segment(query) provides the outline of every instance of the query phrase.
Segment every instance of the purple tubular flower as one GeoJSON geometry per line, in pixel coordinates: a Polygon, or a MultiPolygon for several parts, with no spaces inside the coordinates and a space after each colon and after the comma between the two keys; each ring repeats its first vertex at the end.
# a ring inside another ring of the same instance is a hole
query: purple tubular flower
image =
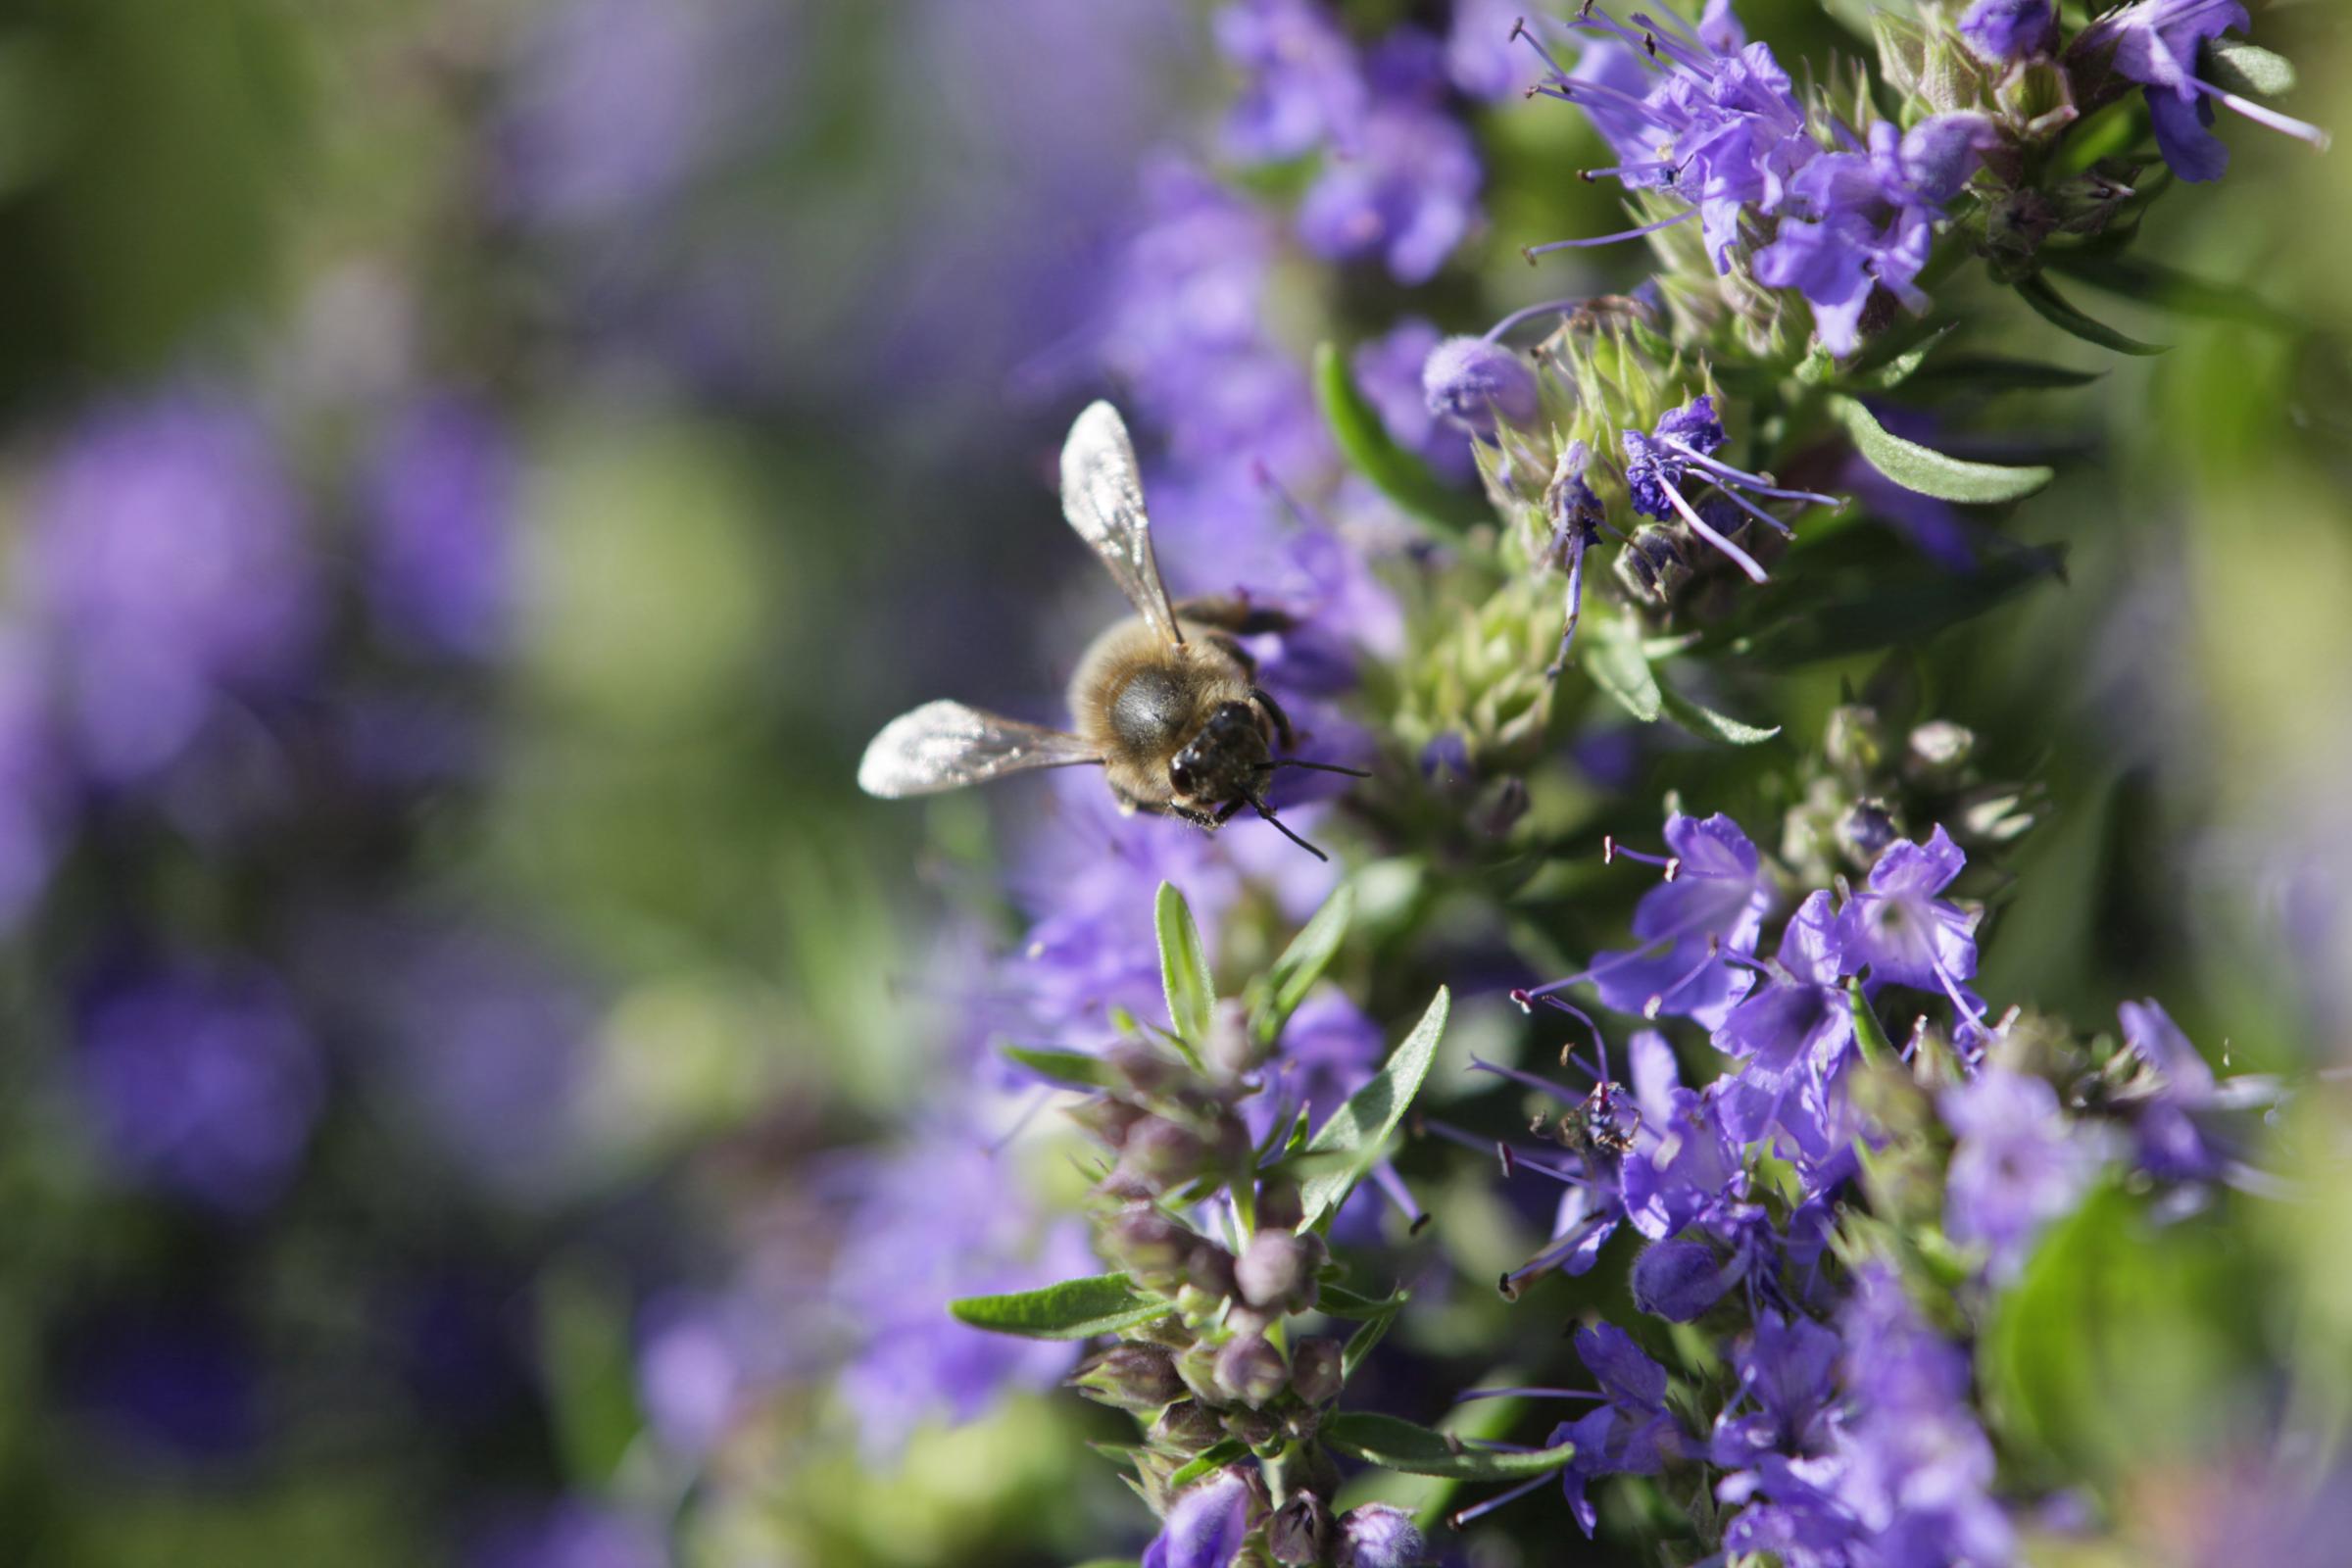
{"type": "Polygon", "coordinates": [[[1663,836],[1675,862],[1674,877],[1642,895],[1631,927],[1644,945],[1629,952],[1601,953],[1584,976],[1596,983],[1601,1002],[1617,1010],[1652,1015],[1690,1016],[1708,1029],[1718,1028],[1752,983],[1751,974],[1722,956],[1723,953],[1752,954],[1772,896],[1754,846],[1729,817],[1719,813],[1704,819],[1678,814],[1667,822],[1663,836]]]}
{"type": "Polygon", "coordinates": [[[2054,0],[1975,0],[1960,20],[1959,31],[1975,52],[1992,64],[2010,63],[2045,53],[2055,40],[2056,23],[2054,0]]]}
{"type": "Polygon", "coordinates": [[[366,509],[370,524],[370,595],[378,618],[397,640],[433,652],[476,660],[496,655],[505,640],[514,586],[510,553],[516,466],[503,433],[482,409],[457,398],[437,398],[418,403],[395,420],[380,442],[367,481],[366,509]]]}
{"type": "Polygon", "coordinates": [[[298,678],[315,641],[321,610],[314,568],[305,549],[300,504],[266,433],[249,409],[210,393],[182,391],[102,411],[76,428],[43,479],[33,510],[29,585],[65,689],[68,721],[82,763],[103,783],[128,784],[150,776],[178,758],[219,710],[241,697],[281,690],[298,678]]]}
{"type": "Polygon", "coordinates": [[[1248,1533],[1252,1495],[1247,1477],[1242,1468],[1229,1466],[1184,1492],[1169,1507],[1160,1533],[1143,1555],[1142,1568],[1226,1568],[1234,1561],[1248,1533]]]}
{"type": "Polygon", "coordinates": [[[1633,1267],[1631,1288],[1636,1308],[1677,1323],[1692,1321],[1721,1299],[1736,1282],[1740,1271],[1737,1262],[1727,1267],[1704,1243],[1679,1240],[1658,1242],[1643,1250],[1633,1267]]]}
{"type": "Polygon", "coordinates": [[[1519,21],[1528,9],[1517,0],[1455,0],[1446,44],[1446,74],[1457,89],[1471,98],[1491,101],[1510,97],[1524,84],[1525,74],[1514,36],[1519,21]]]}
{"type": "Polygon", "coordinates": [[[1778,956],[1765,985],[1750,992],[1713,1033],[1716,1049],[1739,1060],[1739,1071],[1723,1079],[1718,1103],[1726,1133],[1740,1146],[1785,1134],[1806,1160],[1818,1162],[1834,1155],[1851,1139],[1840,1085],[1856,1045],[1851,1004],[1839,982],[1835,910],[1830,893],[1816,890],[1802,903],[1784,930],[1778,956]]]}
{"type": "Polygon", "coordinates": [[[1819,1452],[1832,1437],[1839,1340],[1834,1331],[1801,1317],[1787,1319],[1769,1308],[1759,1315],[1754,1332],[1735,1350],[1732,1359],[1740,1379],[1738,1396],[1719,1416],[1710,1445],[1710,1459],[1727,1470],[1746,1469],[1769,1451],[1792,1457],[1819,1452]]]}
{"type": "Polygon", "coordinates": [[[1620,1183],[1627,1219],[1644,1236],[1661,1241],[1696,1224],[1722,1234],[1732,1231],[1746,1188],[1739,1149],[1728,1145],[1711,1100],[1713,1086],[1704,1094],[1681,1086],[1672,1048],[1656,1030],[1643,1030],[1629,1043],[1634,1082],[1641,1117],[1634,1148],[1620,1160],[1620,1183]]]}
{"type": "Polygon", "coordinates": [[[1835,931],[1840,973],[1855,974],[1867,967],[1874,982],[1901,984],[1923,990],[1942,989],[1971,1017],[1978,1011],[1957,995],[1957,984],[1974,976],[1977,955],[1974,933],[1977,916],[1936,896],[1962,871],[1966,858],[1938,824],[1926,846],[1900,841],[1886,851],[1872,868],[1867,889],[1856,893],[1839,913],[1835,931]]]}
{"type": "Polygon", "coordinates": [[[1425,366],[1444,338],[1436,326],[1420,317],[1403,318],[1388,334],[1357,346],[1350,359],[1356,383],[1380,415],[1385,428],[1402,449],[1416,453],[1439,476],[1452,482],[1467,482],[1477,471],[1470,444],[1445,412],[1433,409],[1423,381],[1425,366]]]}
{"type": "Polygon", "coordinates": [[[1333,1560],[1337,1568],[1409,1568],[1425,1560],[1428,1546],[1409,1513],[1393,1505],[1368,1502],[1350,1510],[1339,1519],[1333,1560]]]}
{"type": "Polygon", "coordinates": [[[1421,369],[1421,386],[1429,414],[1472,433],[1493,438],[1499,420],[1517,424],[1530,423],[1539,413],[1539,385],[1534,371],[1522,357],[1508,348],[1480,337],[1454,336],[1438,343],[1428,354],[1421,369]]]}
{"type": "Polygon", "coordinates": [[[2273,1103],[2279,1093],[2277,1081],[2248,1075],[2220,1081],[2193,1045],[2155,1001],[2121,1004],[2119,1010],[2125,1046],[2145,1064],[2154,1081],[2150,1090],[2132,1101],[2135,1156],[2139,1167],[2161,1178],[2185,1181],[2244,1178],[2241,1151],[2246,1135],[2230,1125],[2230,1114],[2273,1103]]]}
{"type": "Polygon", "coordinates": [[[1657,1474],[1666,1458],[1678,1455],[1684,1447],[1681,1430],[1665,1406],[1666,1370],[1641,1350],[1623,1330],[1604,1322],[1577,1331],[1575,1347],[1608,1402],[1577,1420],[1559,1425],[1549,1437],[1550,1445],[1573,1440],[1578,1450],[1562,1474],[1563,1493],[1581,1529],[1591,1540],[1596,1524],[1596,1510],[1586,1494],[1590,1481],[1611,1474],[1657,1474]]]}
{"type": "Polygon", "coordinates": [[[291,1180],[324,1097],[323,1072],[314,1042],[276,979],[252,966],[180,964],[102,976],[89,987],[77,1012],[77,1078],[99,1131],[122,1167],[136,1178],[229,1214],[253,1214],[269,1205],[291,1180]]]}
{"type": "Polygon", "coordinates": [[[1224,145],[1235,158],[1253,163],[1285,161],[1330,143],[1348,144],[1366,110],[1367,92],[1349,43],[1320,0],[1241,0],[1218,11],[1212,24],[1219,51],[1243,70],[1246,83],[1224,126],[1224,145]]]}
{"type": "Polygon", "coordinates": [[[1662,416],[1653,432],[1627,429],[1622,432],[1627,482],[1636,511],[1668,522],[1680,517],[1691,531],[1733,561],[1753,581],[1765,580],[1764,568],[1727,535],[1726,529],[1739,527],[1743,514],[1785,534],[1791,531],[1788,524],[1761,509],[1750,495],[1835,506],[1841,504],[1834,496],[1778,487],[1769,476],[1738,469],[1712,456],[1727,440],[1709,393],[1662,416]],[[1686,482],[1712,484],[1716,493],[1696,509],[1681,490],[1686,482]]]}
{"type": "Polygon", "coordinates": [[[1300,240],[1311,253],[1334,262],[1377,256],[1398,283],[1417,284],[1432,278],[1477,222],[1483,173],[1468,130],[1439,109],[1413,102],[1383,102],[1366,118],[1353,149],[1332,155],[1300,202],[1298,221],[1300,240]]]}
{"type": "Polygon", "coordinates": [[[2043,1080],[1988,1066],[1968,1083],[1942,1093],[1937,1103],[1943,1119],[1958,1137],[1948,1173],[1944,1229],[1955,1243],[1985,1248],[1987,1276],[1997,1284],[2015,1279],[2041,1228],[2073,1210],[2097,1171],[2100,1155],[2064,1115],[2055,1091],[2043,1080]]]}
{"type": "Polygon", "coordinates": [[[2160,151],[2176,175],[2190,182],[2216,179],[2228,169],[2229,151],[2210,130],[2216,103],[2323,151],[2330,144],[2327,132],[2233,94],[2197,75],[2200,48],[2230,29],[2250,30],[2248,15],[2239,0],[2139,0],[2100,17],[2077,36],[2070,53],[2091,60],[2105,55],[2114,73],[2142,85],[2160,151]]]}

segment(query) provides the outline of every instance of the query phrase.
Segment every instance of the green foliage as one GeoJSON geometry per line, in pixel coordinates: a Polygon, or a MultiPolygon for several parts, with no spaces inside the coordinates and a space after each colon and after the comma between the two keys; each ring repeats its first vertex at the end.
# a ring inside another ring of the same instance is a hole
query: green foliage
{"type": "Polygon", "coordinates": [[[1314,1226],[1343,1201],[1363,1174],[1381,1157],[1389,1138],[1399,1125],[1430,1070],[1451,1007],[1448,990],[1441,987],[1425,1013],[1379,1072],[1330,1116],[1308,1142],[1304,1153],[1309,1156],[1300,1185],[1304,1214],[1301,1228],[1314,1226]]]}
{"type": "Polygon", "coordinates": [[[1554,1471],[1574,1458],[1575,1445],[1567,1443],[1526,1453],[1470,1447],[1461,1439],[1387,1415],[1358,1411],[1334,1414],[1321,1429],[1324,1441],[1343,1453],[1393,1470],[1411,1474],[1473,1481],[1523,1481],[1554,1471]]]}
{"type": "Polygon", "coordinates": [[[1355,384],[1346,356],[1331,342],[1317,347],[1313,367],[1313,383],[1318,404],[1335,440],[1350,466],[1412,514],[1445,530],[1456,532],[1487,519],[1486,508],[1479,499],[1442,485],[1419,458],[1395,444],[1376,411],[1355,384]]]}
{"type": "Polygon", "coordinates": [[[1012,1294],[958,1298],[949,1308],[960,1322],[996,1333],[1050,1340],[1075,1340],[1118,1332],[1167,1314],[1165,1299],[1136,1292],[1125,1274],[1115,1272],[1065,1281],[1039,1290],[1012,1294]]]}
{"type": "Polygon", "coordinates": [[[1172,1028],[1181,1041],[1196,1051],[1206,1038],[1216,999],[1205,948],[1187,902],[1173,884],[1161,883],[1156,896],[1155,923],[1164,993],[1172,1028]]]}
{"type": "Polygon", "coordinates": [[[1272,1042],[1331,963],[1345,940],[1356,906],[1353,884],[1343,882],[1316,911],[1268,969],[1260,982],[1251,986],[1250,1027],[1253,1037],[1262,1043],[1272,1042]]]}
{"type": "Polygon", "coordinates": [[[1832,411],[1853,438],[1858,451],[1878,472],[1908,490],[1943,500],[1972,504],[1995,504],[2021,499],[2048,485],[2055,471],[2046,466],[2005,466],[1959,460],[1887,432],[1864,404],[1852,397],[1834,395],[1829,402],[1832,411]]]}

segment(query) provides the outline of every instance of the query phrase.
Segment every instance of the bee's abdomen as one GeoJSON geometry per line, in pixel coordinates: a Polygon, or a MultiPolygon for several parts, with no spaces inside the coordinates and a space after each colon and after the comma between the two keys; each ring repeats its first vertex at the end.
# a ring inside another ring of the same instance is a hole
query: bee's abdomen
{"type": "Polygon", "coordinates": [[[1174,671],[1145,664],[1129,671],[1107,706],[1107,723],[1120,743],[1142,752],[1169,748],[1184,734],[1193,713],[1194,698],[1174,671]]]}

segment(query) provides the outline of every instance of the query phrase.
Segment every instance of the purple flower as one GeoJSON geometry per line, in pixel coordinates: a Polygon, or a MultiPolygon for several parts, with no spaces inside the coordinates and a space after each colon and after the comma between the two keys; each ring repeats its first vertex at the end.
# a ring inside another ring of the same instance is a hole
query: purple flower
{"type": "Polygon", "coordinates": [[[76,1074],[84,1101],[115,1159],[134,1178],[232,1214],[251,1214],[270,1204],[292,1178],[323,1100],[323,1075],[315,1043],[276,979],[251,965],[178,963],[102,975],[86,989],[76,1015],[76,1074]]]}
{"type": "Polygon", "coordinates": [[[1333,153],[1301,201],[1298,219],[1300,238],[1310,252],[1331,262],[1378,257],[1397,282],[1414,285],[1432,278],[1479,220],[1477,195],[1484,176],[1468,130],[1439,109],[1411,101],[1384,101],[1366,119],[1351,148],[1333,153]]]}
{"type": "Polygon", "coordinates": [[[2250,30],[2249,17],[2239,0],[2139,0],[2098,18],[2078,34],[2069,55],[2094,60],[2104,55],[2114,73],[2142,85],[2160,151],[2175,173],[2185,181],[2217,179],[2228,168],[2229,151],[2210,130],[2215,103],[2324,151],[2330,140],[2325,131],[2217,87],[2197,76],[2200,47],[2230,29],[2250,30]]]}
{"type": "Polygon", "coordinates": [[[1788,523],[1761,509],[1749,495],[1839,506],[1837,497],[1778,487],[1768,476],[1738,469],[1712,456],[1728,440],[1709,394],[1663,415],[1651,433],[1630,428],[1622,432],[1626,478],[1635,510],[1667,522],[1679,517],[1690,530],[1735,563],[1752,581],[1764,581],[1765,570],[1750,555],[1728,537],[1726,529],[1740,526],[1743,515],[1784,534],[1791,531],[1788,523]],[[1717,493],[1695,509],[1681,489],[1687,482],[1711,484],[1717,493]]]}
{"type": "Polygon", "coordinates": [[[1642,896],[1631,928],[1644,945],[1632,951],[1599,954],[1588,973],[1607,1006],[1647,1016],[1690,1016],[1710,1030],[1721,1025],[1733,1005],[1751,988],[1752,975],[1722,956],[1725,953],[1751,954],[1773,896],[1756,850],[1735,822],[1721,813],[1702,819],[1677,813],[1665,825],[1664,838],[1675,864],[1673,877],[1642,896]]]}
{"type": "Polygon", "coordinates": [[[1977,1010],[1958,996],[1958,983],[1974,976],[1977,955],[1974,933],[1977,916],[1936,896],[1962,871],[1966,857],[1938,824],[1926,846],[1900,841],[1886,850],[1872,868],[1866,890],[1856,892],[1839,913],[1835,932],[1840,973],[1855,974],[1867,967],[1874,982],[1901,984],[1924,990],[1942,989],[1972,1016],[1977,1010]]]}
{"type": "Polygon", "coordinates": [[[466,1568],[663,1568],[669,1559],[654,1527],[602,1504],[582,1499],[566,1499],[538,1511],[516,1511],[482,1531],[465,1553],[466,1568]]]}
{"type": "Polygon", "coordinates": [[[1577,1330],[1574,1346],[1608,1402],[1576,1421],[1560,1424],[1546,1441],[1551,1445],[1574,1441],[1578,1450],[1562,1474],[1563,1493],[1581,1529],[1591,1540],[1598,1517],[1586,1492],[1590,1481],[1611,1474],[1656,1475],[1666,1458],[1679,1455],[1684,1445],[1681,1430],[1665,1405],[1667,1377],[1664,1368],[1648,1356],[1620,1328],[1605,1322],[1577,1330]]]}
{"type": "Polygon", "coordinates": [[[1627,1219],[1643,1235],[1661,1241],[1696,1224],[1728,1234],[1746,1191],[1740,1150],[1728,1144],[1710,1094],[1682,1087],[1672,1046],[1655,1030],[1642,1030],[1632,1039],[1629,1050],[1640,1119],[1633,1148],[1621,1158],[1620,1179],[1627,1219]]]}
{"type": "Polygon", "coordinates": [[[1266,1088],[1243,1102],[1242,1110],[1254,1140],[1262,1141],[1301,1105],[1311,1108],[1310,1126],[1318,1126],[1374,1074],[1387,1053],[1382,1027],[1334,986],[1318,987],[1289,1019],[1279,1041],[1279,1054],[1265,1066],[1266,1088]]]}
{"type": "Polygon", "coordinates": [[[1219,50],[1245,72],[1245,83],[1223,128],[1226,148],[1235,157],[1253,163],[1295,158],[1326,144],[1348,142],[1365,113],[1367,94],[1351,46],[1327,9],[1316,0],[1239,0],[1217,12],[1213,27],[1219,50]]]}
{"type": "Polygon", "coordinates": [[[1630,1281],[1634,1303],[1639,1310],[1679,1323],[1692,1321],[1719,1300],[1738,1280],[1740,1269],[1737,1263],[1727,1266],[1706,1244],[1694,1241],[1662,1241],[1647,1247],[1636,1260],[1630,1281]]]}
{"type": "Polygon", "coordinates": [[[1350,360],[1357,385],[1378,412],[1389,434],[1400,447],[1417,454],[1444,480],[1466,483],[1477,472],[1472,450],[1459,428],[1445,420],[1424,389],[1424,368],[1442,340],[1438,328],[1424,318],[1407,316],[1384,336],[1358,345],[1350,360]]]}
{"type": "Polygon", "coordinates": [[[1167,1510],[1162,1530],[1143,1555],[1142,1568],[1225,1568],[1234,1561],[1248,1534],[1253,1497],[1246,1472],[1239,1466],[1224,1468],[1182,1493],[1167,1510]]]}
{"type": "Polygon", "coordinates": [[[511,555],[516,465],[503,432],[481,409],[455,397],[418,402],[393,422],[380,440],[367,478],[366,509],[370,523],[370,595],[379,621],[400,641],[438,653],[481,660],[497,653],[505,640],[514,582],[511,555]]]}
{"type": "Polygon", "coordinates": [[[1454,336],[1438,343],[1428,354],[1420,370],[1420,384],[1427,414],[1474,434],[1494,437],[1498,420],[1524,425],[1536,419],[1540,406],[1539,384],[1533,370],[1519,353],[1482,337],[1454,336]]]}
{"type": "Polygon", "coordinates": [[[1958,1138],[1947,1175],[1945,1231],[1954,1242],[1986,1250],[1986,1273],[1995,1284],[2015,1279],[2042,1227],[2073,1210],[2097,1171],[2101,1154],[2065,1116],[2054,1090],[2043,1080],[1988,1065],[1968,1083],[1942,1093],[1937,1102],[1943,1120],[1958,1138]]]}
{"type": "Polygon", "coordinates": [[[50,709],[48,663],[30,638],[10,627],[0,627],[0,935],[15,930],[38,903],[65,849],[72,823],[71,780],[50,709]]]}
{"type": "Polygon", "coordinates": [[[68,723],[82,763],[105,783],[129,783],[153,774],[178,758],[217,711],[244,697],[283,689],[302,673],[321,616],[318,585],[302,535],[300,504],[266,434],[248,409],[208,393],[181,391],[102,411],[80,423],[44,476],[33,509],[28,584],[62,682],[68,723]]]}
{"type": "Polygon", "coordinates": [[[1850,1140],[1839,1084],[1855,1048],[1851,1004],[1839,982],[1835,911],[1830,893],[1817,891],[1808,896],[1787,924],[1769,979],[1733,1008],[1712,1037],[1716,1048],[1739,1061],[1738,1071],[1722,1080],[1717,1102],[1727,1134],[1741,1146],[1785,1133],[1806,1160],[1830,1158],[1850,1140]]]}
{"type": "Polygon", "coordinates": [[[1336,1568],[1410,1568],[1426,1559],[1427,1545],[1411,1515],[1398,1507],[1381,1503],[1364,1503],[1347,1512],[1338,1522],[1333,1560],[1336,1568]]]}
{"type": "Polygon", "coordinates": [[[1031,1289],[1098,1270],[1077,1221],[1067,1216],[1049,1219],[1022,1185],[1012,1154],[980,1147],[960,1129],[934,1129],[897,1150],[869,1152],[834,1173],[840,1222],[829,1298],[855,1348],[837,1382],[850,1408],[858,1412],[864,1447],[877,1460],[897,1450],[917,1425],[931,1418],[972,1420],[1010,1388],[1048,1386],[1070,1371],[1077,1351],[1070,1344],[1011,1339],[969,1327],[949,1315],[948,1301],[965,1296],[1031,1289]]]}
{"type": "Polygon", "coordinates": [[[1523,86],[1527,76],[1513,33],[1528,9],[1517,0],[1454,0],[1446,46],[1446,68],[1453,86],[1471,98],[1494,101],[1511,96],[1523,86]]]}
{"type": "Polygon", "coordinates": [[[2054,0],[1974,0],[1959,22],[1959,31],[1981,57],[1995,63],[2013,62],[2045,52],[2055,40],[2056,23],[2054,0]]]}
{"type": "Polygon", "coordinates": [[[672,1450],[692,1456],[707,1453],[726,1432],[739,1414],[746,1396],[746,1368],[738,1331],[724,1301],[673,1293],[649,1304],[640,1316],[636,1363],[639,1397],[651,1427],[672,1450]]]}
{"type": "Polygon", "coordinates": [[[81,1304],[65,1318],[61,1343],[47,1360],[46,1376],[60,1404],[80,1424],[91,1426],[114,1448],[139,1458],[200,1463],[244,1455],[259,1447],[267,1435],[258,1356],[244,1328],[211,1301],[192,1299],[183,1284],[166,1305],[81,1304]]]}
{"type": "Polygon", "coordinates": [[[1769,1451],[1795,1458],[1822,1451],[1832,1437],[1839,1340],[1835,1332],[1803,1317],[1786,1318],[1769,1308],[1760,1314],[1753,1331],[1731,1357],[1740,1377],[1738,1394],[1718,1418],[1710,1446],[1710,1459],[1725,1470],[1748,1469],[1769,1451]]]}
{"type": "Polygon", "coordinates": [[[2229,1113],[2265,1105],[2278,1098],[2276,1081],[2247,1075],[2219,1082],[2199,1052],[2155,1001],[2121,1004],[2119,1010],[2125,1046],[2146,1065],[2147,1087],[2131,1101],[2136,1159],[2141,1168],[2161,1178],[2194,1181],[2232,1177],[2242,1173],[2240,1150],[2245,1137],[2229,1126],[2229,1113]]]}

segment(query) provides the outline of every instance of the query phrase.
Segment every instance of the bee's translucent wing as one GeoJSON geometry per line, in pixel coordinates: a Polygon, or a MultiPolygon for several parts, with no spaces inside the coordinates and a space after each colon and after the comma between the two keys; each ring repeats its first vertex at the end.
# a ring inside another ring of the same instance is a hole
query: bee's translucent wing
{"type": "Polygon", "coordinates": [[[1097,401],[1082,412],[1073,424],[1059,459],[1064,512],[1073,528],[1095,549],[1137,612],[1170,644],[1184,641],[1154,560],[1134,450],[1120,416],[1107,402],[1097,401]]]}
{"type": "Polygon", "coordinates": [[[1101,762],[1102,759],[1079,736],[1012,719],[949,701],[934,701],[900,716],[882,729],[866,749],[858,769],[858,784],[868,794],[889,799],[936,793],[1029,769],[1101,762]]]}

